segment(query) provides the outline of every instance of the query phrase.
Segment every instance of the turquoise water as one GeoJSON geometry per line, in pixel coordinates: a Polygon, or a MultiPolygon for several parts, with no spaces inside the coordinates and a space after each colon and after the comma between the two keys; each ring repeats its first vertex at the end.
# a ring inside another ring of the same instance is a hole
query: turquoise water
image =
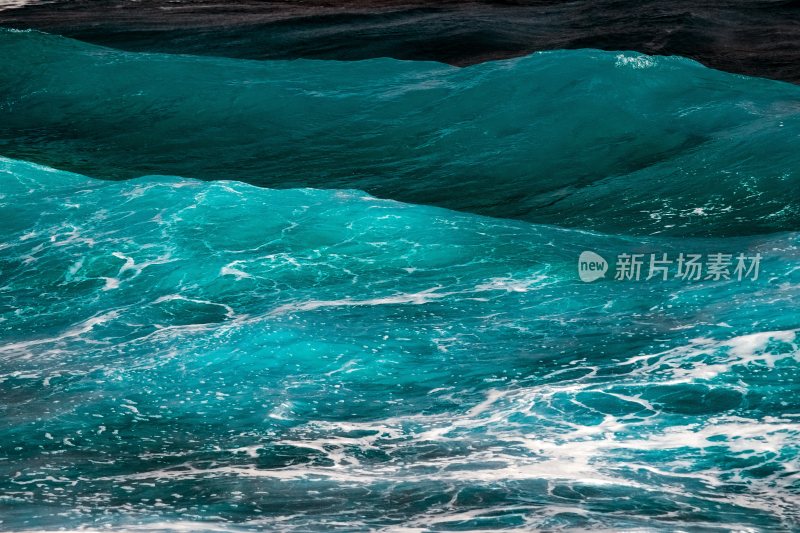
{"type": "Polygon", "coordinates": [[[353,62],[321,61],[256,61],[120,52],[42,33],[0,31],[0,154],[102,178],[121,179],[150,174],[243,181],[269,187],[355,188],[383,198],[434,205],[486,215],[617,233],[688,235],[743,235],[800,228],[800,148],[800,86],[714,71],[687,59],[591,50],[545,52],[514,60],[491,62],[463,69],[440,64],[382,59],[353,62]]]}
{"type": "Polygon", "coordinates": [[[0,515],[7,529],[92,526],[220,528],[354,529],[404,526],[445,530],[513,527],[786,529],[797,525],[799,281],[797,233],[722,239],[631,238],[485,217],[379,199],[354,190],[262,189],[240,183],[149,176],[121,182],[101,181],[3,158],[0,248],[0,406],[0,515]],[[578,281],[576,256],[587,247],[608,258],[619,251],[760,251],[765,257],[758,281],[578,281]]]}
{"type": "Polygon", "coordinates": [[[786,531],[800,528],[800,287],[799,178],[800,87],[717,72],[687,60],[585,50],[548,53],[465,68],[391,60],[263,62],[117,52],[39,33],[0,31],[0,226],[0,530],[117,529],[143,531],[428,531],[571,529],[585,530],[786,531]],[[624,253],[761,255],[759,275],[740,280],[614,279],[614,259],[624,253]],[[578,256],[587,249],[610,261],[607,276],[590,284],[579,280],[578,256]]]}

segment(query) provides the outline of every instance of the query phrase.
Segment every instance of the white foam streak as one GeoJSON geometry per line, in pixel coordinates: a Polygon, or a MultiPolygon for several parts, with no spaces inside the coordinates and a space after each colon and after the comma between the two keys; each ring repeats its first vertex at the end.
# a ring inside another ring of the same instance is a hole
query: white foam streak
{"type": "Polygon", "coordinates": [[[278,307],[273,310],[269,315],[277,315],[300,311],[310,311],[322,308],[335,307],[371,306],[404,304],[421,305],[450,295],[452,293],[436,293],[442,287],[436,287],[414,293],[402,293],[389,296],[366,299],[358,299],[346,298],[334,300],[311,300],[297,303],[285,304],[278,307]]]}

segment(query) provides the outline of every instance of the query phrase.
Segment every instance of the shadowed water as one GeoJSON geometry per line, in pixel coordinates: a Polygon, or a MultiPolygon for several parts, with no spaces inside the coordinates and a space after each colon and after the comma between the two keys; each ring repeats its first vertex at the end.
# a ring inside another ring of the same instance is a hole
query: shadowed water
{"type": "Polygon", "coordinates": [[[25,4],[25,8],[0,11],[0,25],[18,28],[34,28],[128,50],[199,54],[258,59],[313,58],[349,60],[382,57],[419,60],[433,60],[462,65],[528,54],[542,49],[595,48],[610,50],[635,50],[648,54],[685,56],[722,70],[791,81],[800,82],[800,3],[796,0],[778,0],[693,2],[684,0],[634,1],[607,0],[577,1],[549,0],[435,0],[239,1],[235,2],[139,0],[60,0],[52,1],[11,1],[11,5],[25,4]]]}
{"type": "Polygon", "coordinates": [[[800,529],[800,86],[714,70],[689,59],[648,54],[681,54],[726,71],[799,81],[797,1],[715,2],[713,6],[674,2],[364,2],[0,1],[0,27],[37,28],[75,38],[0,28],[0,530],[243,531],[792,531],[800,529]],[[677,277],[684,254],[731,254],[723,276],[677,277]],[[639,279],[616,279],[624,254],[642,254],[639,279]],[[588,284],[578,256],[609,264],[603,277],[588,284]],[[737,258],[759,260],[757,273],[738,271],[737,258]],[[669,256],[664,279],[647,261],[669,256]]]}
{"type": "Polygon", "coordinates": [[[797,229],[800,218],[800,88],[790,84],[723,73],[688,60],[589,50],[549,52],[461,69],[440,64],[378,59],[360,62],[254,61],[121,52],[35,32],[0,31],[0,153],[108,179],[125,179],[144,174],[170,174],[203,179],[233,179],[270,187],[356,188],[377,196],[489,215],[617,233],[685,235],[744,235],[797,229]]]}

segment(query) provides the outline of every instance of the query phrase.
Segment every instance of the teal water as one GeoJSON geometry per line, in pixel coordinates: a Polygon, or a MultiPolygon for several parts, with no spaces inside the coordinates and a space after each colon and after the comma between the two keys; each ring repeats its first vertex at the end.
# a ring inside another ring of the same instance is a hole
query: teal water
{"type": "Polygon", "coordinates": [[[122,181],[98,180],[3,157],[0,161],[0,477],[0,530],[119,527],[126,530],[295,531],[535,529],[731,531],[786,531],[799,527],[800,364],[800,233],[790,232],[723,238],[633,237],[488,217],[377,198],[356,190],[264,189],[237,182],[151,176],[122,181]],[[740,281],[579,281],[576,258],[587,248],[607,258],[623,252],[762,253],[761,276],[740,281]]]}
{"type": "Polygon", "coordinates": [[[682,58],[589,50],[555,51],[460,69],[436,63],[381,59],[353,62],[321,61],[259,61],[121,52],[47,34],[0,30],[0,154],[105,179],[125,179],[153,173],[205,179],[227,179],[280,188],[360,189],[375,196],[487,215],[612,233],[687,236],[735,236],[797,230],[800,225],[800,86],[719,72],[682,58]]]}

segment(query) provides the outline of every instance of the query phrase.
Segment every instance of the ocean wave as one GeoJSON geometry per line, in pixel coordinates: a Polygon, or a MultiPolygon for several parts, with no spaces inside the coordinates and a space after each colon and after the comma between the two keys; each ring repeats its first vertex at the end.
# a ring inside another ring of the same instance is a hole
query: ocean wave
{"type": "Polygon", "coordinates": [[[380,59],[356,62],[290,61],[256,61],[122,52],[40,33],[0,30],[0,53],[5,58],[0,77],[0,151],[6,155],[108,179],[126,179],[145,174],[167,174],[206,179],[232,179],[269,187],[359,189],[378,197],[438,206],[480,214],[615,233],[703,236],[743,235],[797,230],[800,224],[797,189],[800,164],[800,88],[794,85],[718,72],[682,58],[587,50],[549,52],[460,69],[441,64],[380,59]]]}
{"type": "Polygon", "coordinates": [[[149,176],[123,181],[104,181],[0,157],[0,351],[0,458],[0,499],[2,527],[16,529],[95,528],[222,531],[275,530],[587,529],[598,530],[687,528],[776,530],[797,528],[800,375],[799,234],[789,232],[733,238],[631,237],[501,219],[376,198],[358,190],[264,189],[238,182],[149,176]],[[608,257],[617,252],[744,251],[763,254],[762,276],[750,281],[579,281],[576,258],[586,248],[608,257]]]}
{"type": "Polygon", "coordinates": [[[170,1],[150,0],[96,0],[89,2],[69,0],[44,0],[0,14],[0,25],[18,28],[34,28],[122,49],[139,51],[200,54],[255,59],[309,58],[351,60],[387,57],[409,60],[437,60],[461,66],[549,49],[599,48],[609,50],[634,50],[647,54],[687,56],[720,70],[800,82],[797,27],[800,13],[794,0],[772,0],[752,3],[730,0],[702,3],[685,0],[662,0],[656,5],[637,1],[597,0],[572,2],[508,0],[340,0],[336,2],[305,0],[301,2],[254,0],[221,3],[215,0],[170,1]]]}

